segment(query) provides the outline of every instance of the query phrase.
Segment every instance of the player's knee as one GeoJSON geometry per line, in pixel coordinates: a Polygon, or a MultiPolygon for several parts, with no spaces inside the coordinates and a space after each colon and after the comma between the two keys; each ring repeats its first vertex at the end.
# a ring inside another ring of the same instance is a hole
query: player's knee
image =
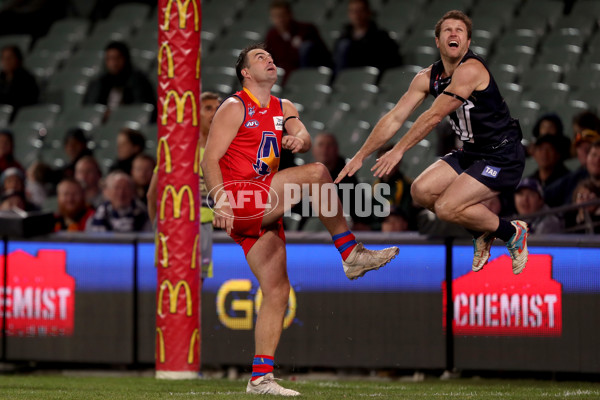
{"type": "Polygon", "coordinates": [[[331,181],[331,177],[329,172],[326,166],[320,162],[316,162],[311,164],[312,169],[312,173],[314,180],[312,181],[317,182],[322,182],[331,181]]]}
{"type": "Polygon", "coordinates": [[[427,208],[431,208],[432,204],[430,193],[425,186],[421,181],[417,179],[412,183],[411,188],[411,195],[414,202],[421,206],[427,208]]]}
{"type": "Polygon", "coordinates": [[[457,214],[455,207],[450,203],[441,199],[435,203],[434,208],[435,213],[441,220],[449,222],[453,222],[456,218],[457,214]]]}

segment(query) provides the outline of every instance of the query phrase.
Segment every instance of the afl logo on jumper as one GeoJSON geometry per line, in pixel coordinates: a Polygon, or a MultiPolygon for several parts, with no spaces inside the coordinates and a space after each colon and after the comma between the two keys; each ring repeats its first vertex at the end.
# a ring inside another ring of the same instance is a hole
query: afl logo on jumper
{"type": "Polygon", "coordinates": [[[496,178],[501,169],[501,168],[494,167],[490,166],[485,166],[485,167],[481,175],[486,176],[492,178],[496,178]]]}
{"type": "Polygon", "coordinates": [[[246,128],[255,128],[259,126],[259,122],[256,120],[252,119],[252,120],[247,121],[245,125],[246,128]]]}

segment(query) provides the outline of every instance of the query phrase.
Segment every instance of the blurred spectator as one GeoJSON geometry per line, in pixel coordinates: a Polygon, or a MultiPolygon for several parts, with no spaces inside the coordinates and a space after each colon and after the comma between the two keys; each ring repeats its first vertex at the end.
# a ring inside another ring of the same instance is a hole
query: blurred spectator
{"type": "Polygon", "coordinates": [[[388,68],[398,66],[401,62],[398,46],[385,30],[380,29],[372,18],[372,13],[368,0],[349,0],[347,11],[349,22],[344,28],[334,47],[334,59],[336,71],[351,67],[372,66],[376,67],[382,71],[388,68]]]}
{"type": "Polygon", "coordinates": [[[398,232],[407,231],[409,226],[407,217],[403,211],[399,209],[392,207],[388,216],[384,218],[381,224],[381,232],[398,232]]]}
{"type": "Polygon", "coordinates": [[[18,111],[22,107],[38,103],[39,89],[34,76],[23,67],[23,56],[18,46],[10,45],[2,48],[0,55],[0,104],[9,104],[14,108],[11,120],[15,117],[18,111]]]}
{"type": "Polygon", "coordinates": [[[74,177],[75,165],[82,157],[91,155],[92,154],[88,146],[88,139],[84,131],[79,128],[72,128],[65,133],[64,144],[64,149],[68,159],[67,165],[60,171],[61,175],[61,179],[67,177],[74,177]]]}
{"type": "Polygon", "coordinates": [[[317,29],[313,24],[296,21],[293,16],[291,6],[287,0],[272,0],[270,7],[270,18],[272,25],[266,36],[265,42],[266,48],[271,54],[276,65],[286,71],[285,80],[289,77],[290,72],[298,68],[325,66],[332,66],[331,56],[317,29]]]}
{"type": "Polygon", "coordinates": [[[36,38],[45,35],[49,28],[56,20],[66,17],[69,0],[10,0],[8,1],[3,1],[0,10],[0,35],[13,34],[28,34],[32,35],[36,38]]]}
{"type": "Polygon", "coordinates": [[[538,137],[533,147],[532,155],[538,165],[538,169],[529,177],[536,179],[544,188],[562,177],[569,174],[569,171],[563,163],[561,153],[561,145],[564,150],[564,141],[555,135],[547,134],[542,136],[538,137]]]}
{"type": "Polygon", "coordinates": [[[573,193],[575,188],[579,182],[585,179],[589,176],[587,165],[587,158],[593,143],[600,138],[600,134],[596,131],[585,129],[576,134],[573,144],[574,152],[576,153],[581,165],[578,169],[564,176],[546,187],[544,191],[544,197],[547,204],[551,207],[555,207],[571,203],[573,193]]]}
{"type": "Polygon", "coordinates": [[[25,191],[25,176],[22,170],[18,168],[13,167],[5,170],[0,176],[0,184],[2,193],[14,191],[23,192],[25,191]]]}
{"type": "Polygon", "coordinates": [[[15,159],[14,154],[14,140],[12,132],[8,130],[0,130],[0,173],[9,168],[14,167],[23,170],[23,168],[19,162],[15,159]]]}
{"type": "Polygon", "coordinates": [[[96,159],[92,156],[84,156],[75,164],[75,178],[80,184],[84,190],[86,203],[96,209],[104,202],[103,194],[100,185],[100,181],[102,177],[102,173],[96,159]]]}
{"type": "Polygon", "coordinates": [[[129,128],[123,128],[117,136],[117,158],[114,164],[111,168],[111,171],[120,170],[128,174],[131,174],[132,164],[135,157],[143,152],[146,140],[143,134],[136,130],[129,128]]]}
{"type": "Polygon", "coordinates": [[[125,233],[130,232],[149,231],[151,227],[145,205],[135,198],[134,184],[132,178],[127,174],[121,171],[116,171],[109,174],[106,179],[104,192],[107,199],[96,211],[93,217],[88,220],[86,230],[95,232],[110,231],[125,233]]]}
{"type": "Polygon", "coordinates": [[[146,76],[142,72],[135,69],[132,64],[129,49],[125,43],[115,41],[108,44],[105,49],[105,72],[98,78],[91,82],[83,100],[83,104],[102,104],[107,105],[107,114],[104,116],[107,118],[111,111],[122,104],[127,104],[148,103],[154,105],[156,111],[155,91],[152,85],[146,76]]]}
{"type": "Polygon", "coordinates": [[[16,209],[18,210],[25,211],[27,207],[24,193],[19,191],[9,191],[2,194],[0,198],[0,211],[8,211],[16,209]]]}
{"type": "MultiPolygon", "coordinates": [[[[337,177],[345,165],[345,158],[339,152],[339,147],[336,137],[330,133],[320,133],[315,138],[312,147],[312,154],[315,161],[324,164],[332,177],[337,177]]],[[[357,193],[355,188],[359,180],[354,176],[351,177],[347,176],[337,185],[338,189],[337,193],[344,209],[351,217],[354,223],[353,230],[367,230],[369,229],[366,225],[370,221],[357,217],[356,210],[356,197],[357,193]],[[350,190],[346,190],[348,202],[344,203],[344,191],[341,185],[347,185],[350,190]]]]}
{"type": "Polygon", "coordinates": [[[26,172],[26,178],[25,182],[26,192],[29,200],[40,208],[43,207],[47,197],[55,193],[55,179],[57,174],[53,171],[51,167],[44,163],[40,162],[36,162],[29,166],[26,172]]]}
{"type": "MultiPolygon", "coordinates": [[[[600,204],[578,208],[575,220],[578,227],[580,227],[573,232],[579,233],[583,232],[592,233],[600,233],[600,204]]],[[[581,204],[596,200],[600,200],[600,181],[595,182],[591,179],[586,179],[579,183],[573,194],[573,204],[581,204]]]]}
{"type": "Polygon", "coordinates": [[[55,231],[59,231],[63,230],[70,231],[84,231],[86,226],[87,220],[94,215],[94,210],[90,206],[86,204],[85,199],[84,191],[81,185],[73,178],[66,178],[59,183],[57,187],[57,193],[58,209],[55,215],[56,220],[55,231]]]}
{"type": "MultiPolygon", "coordinates": [[[[382,183],[390,185],[390,191],[389,195],[384,196],[389,202],[392,210],[396,210],[403,215],[407,222],[409,230],[417,230],[417,221],[418,207],[415,207],[411,194],[412,179],[404,175],[401,169],[401,162],[393,172],[375,180],[374,185],[382,183]]],[[[389,144],[384,146],[377,151],[377,159],[393,148],[393,145],[389,144]]]]}
{"type": "MultiPolygon", "coordinates": [[[[562,161],[571,157],[570,150],[571,142],[569,138],[564,135],[564,127],[561,118],[555,113],[545,113],[536,122],[532,131],[533,135],[536,140],[541,137],[547,135],[555,135],[559,144],[559,150],[562,161]]],[[[534,143],[530,149],[530,153],[532,155],[534,143]]]]}
{"type": "MultiPolygon", "coordinates": [[[[515,208],[520,216],[551,210],[544,202],[542,186],[536,179],[530,177],[522,180],[517,187],[515,193],[515,208]]],[[[529,229],[530,233],[548,234],[549,233],[560,233],[563,229],[563,222],[554,212],[537,217],[524,219],[529,225],[529,229]]]]}
{"type": "Polygon", "coordinates": [[[151,156],[142,153],[135,157],[132,166],[131,175],[135,185],[136,196],[142,203],[146,204],[147,200],[146,197],[152,177],[155,165],[155,161],[151,156]]]}
{"type": "Polygon", "coordinates": [[[586,129],[592,130],[596,132],[600,132],[600,118],[594,113],[590,111],[583,111],[573,117],[572,124],[573,134],[574,139],[586,129]]]}

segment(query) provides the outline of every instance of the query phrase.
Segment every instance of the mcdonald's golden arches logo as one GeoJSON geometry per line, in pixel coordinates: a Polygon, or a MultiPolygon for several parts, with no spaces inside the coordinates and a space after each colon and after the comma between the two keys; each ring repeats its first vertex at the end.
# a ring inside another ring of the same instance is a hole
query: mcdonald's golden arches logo
{"type": "Polygon", "coordinates": [[[168,107],[172,98],[176,99],[175,100],[176,108],[176,123],[183,123],[184,116],[185,104],[187,104],[187,100],[190,99],[192,106],[192,125],[197,127],[198,123],[197,106],[196,98],[192,91],[190,90],[185,91],[181,97],[175,90],[172,89],[167,92],[163,104],[162,118],[161,119],[162,125],[167,125],[168,117],[168,107]]]}
{"type": "Polygon", "coordinates": [[[158,355],[158,359],[160,363],[164,363],[166,358],[165,355],[165,344],[164,335],[161,328],[157,327],[156,329],[158,350],[158,354],[155,354],[155,359],[158,355]]]}
{"type": "Polygon", "coordinates": [[[199,331],[196,327],[192,333],[191,338],[190,336],[190,341],[188,353],[188,359],[187,361],[189,365],[193,364],[195,357],[198,353],[195,349],[195,344],[200,342],[200,338],[199,331]]]}
{"type": "Polygon", "coordinates": [[[165,171],[170,174],[172,170],[172,161],[170,149],[168,142],[166,137],[161,137],[158,142],[157,147],[157,153],[156,162],[159,167],[160,165],[162,151],[165,155],[165,171]]]}
{"type": "Polygon", "coordinates": [[[158,261],[158,250],[161,249],[162,258],[160,259],[159,263],[163,268],[167,268],[169,263],[169,254],[167,244],[167,236],[162,233],[163,232],[158,232],[157,236],[156,251],[156,258],[158,261]]]}
{"type": "Polygon", "coordinates": [[[192,316],[192,293],[189,284],[184,280],[180,280],[175,286],[167,279],[161,283],[158,298],[158,307],[157,311],[159,316],[164,316],[162,307],[163,301],[163,296],[165,291],[168,291],[169,305],[169,312],[173,314],[177,313],[177,309],[179,294],[180,290],[183,288],[185,295],[186,316],[192,316]]]}
{"type": "Polygon", "coordinates": [[[173,55],[172,50],[168,42],[161,43],[158,53],[158,75],[160,76],[162,73],[162,64],[163,54],[166,54],[167,64],[167,78],[174,78],[174,68],[173,55]]]}
{"type": "MultiPolygon", "coordinates": [[[[179,18],[179,29],[186,29],[187,23],[187,14],[190,3],[192,4],[194,15],[194,29],[197,33],[199,30],[199,26],[200,18],[198,5],[196,0],[175,0],[177,6],[177,10],[179,18]]],[[[164,16],[164,21],[163,30],[166,31],[170,30],[170,25],[169,21],[173,4],[173,0],[169,0],[167,3],[164,16]]]]}
{"type": "Polygon", "coordinates": [[[200,79],[201,61],[201,46],[198,51],[198,54],[196,64],[196,79],[200,79]]]}
{"type": "Polygon", "coordinates": [[[197,233],[194,239],[194,244],[193,244],[191,260],[190,269],[196,269],[197,267],[197,259],[198,245],[200,237],[197,233]]]}
{"type": "Polygon", "coordinates": [[[189,185],[184,185],[178,191],[174,186],[170,184],[165,187],[163,191],[160,204],[160,219],[165,220],[165,213],[166,201],[169,195],[171,196],[173,208],[173,217],[176,219],[181,217],[181,211],[184,194],[187,194],[189,206],[189,221],[195,221],[195,204],[193,192],[189,185]]]}

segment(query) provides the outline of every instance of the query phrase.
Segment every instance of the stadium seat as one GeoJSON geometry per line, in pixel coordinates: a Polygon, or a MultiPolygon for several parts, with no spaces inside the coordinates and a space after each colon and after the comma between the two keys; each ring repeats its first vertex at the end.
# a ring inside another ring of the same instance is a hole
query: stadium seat
{"type": "Polygon", "coordinates": [[[545,22],[552,26],[555,25],[556,21],[563,15],[564,3],[562,0],[529,0],[519,8],[519,18],[528,18],[533,17],[532,20],[537,18],[537,19],[545,22]]]}
{"type": "Polygon", "coordinates": [[[536,88],[528,91],[524,91],[522,95],[522,99],[536,102],[542,107],[542,111],[554,111],[566,102],[569,91],[569,86],[561,83],[556,83],[544,88],[536,88]]]}
{"type": "Polygon", "coordinates": [[[425,139],[416,144],[415,146],[406,152],[402,160],[402,168],[406,173],[406,175],[414,179],[436,159],[435,152],[429,141],[425,139]]]}
{"type": "Polygon", "coordinates": [[[485,54],[489,54],[489,53],[493,46],[494,36],[490,31],[483,29],[477,29],[472,31],[472,38],[471,47],[477,47],[485,49],[485,54]]]}
{"type": "Polygon", "coordinates": [[[39,150],[42,148],[43,142],[43,138],[46,133],[46,128],[43,124],[36,122],[31,122],[25,121],[11,124],[9,128],[13,133],[14,143],[14,150],[15,158],[25,166],[29,165],[33,161],[37,158],[39,150]]]}
{"type": "Polygon", "coordinates": [[[400,67],[392,68],[385,71],[384,72],[380,80],[379,85],[382,91],[394,92],[397,95],[405,92],[418,72],[422,70],[422,66],[406,65],[400,67]]]}
{"type": "MultiPolygon", "coordinates": [[[[575,100],[571,99],[566,102],[558,107],[555,111],[560,116],[562,121],[565,126],[570,126],[572,119],[575,115],[587,110],[594,109],[593,104],[585,102],[580,100],[575,100]]],[[[597,108],[594,110],[599,110],[597,108]]]]}
{"type": "Polygon", "coordinates": [[[324,130],[328,131],[332,130],[345,119],[350,111],[350,105],[343,103],[329,103],[315,110],[308,115],[313,124],[311,125],[319,130],[324,130]],[[314,122],[321,124],[322,125],[315,125],[314,122]]]}
{"type": "Polygon", "coordinates": [[[293,12],[294,18],[298,21],[309,21],[315,25],[319,25],[323,23],[327,17],[329,9],[326,4],[322,4],[325,2],[307,2],[303,1],[302,4],[299,4],[293,7],[293,12]]]}
{"type": "Polygon", "coordinates": [[[533,29],[520,29],[512,32],[508,32],[499,37],[496,43],[496,48],[499,49],[509,48],[519,46],[526,46],[531,48],[536,49],[539,43],[540,39],[533,29]]]}
{"type": "Polygon", "coordinates": [[[332,69],[325,67],[319,67],[317,68],[308,68],[298,69],[291,72],[284,87],[284,93],[287,95],[292,95],[297,92],[318,84],[325,85],[329,85],[332,75],[332,69]]]}
{"type": "Polygon", "coordinates": [[[67,60],[63,69],[68,70],[72,73],[75,71],[80,71],[77,73],[90,77],[99,73],[103,65],[103,50],[89,50],[85,49],[79,51],[67,60]]]}
{"type": "Polygon", "coordinates": [[[536,59],[536,64],[554,64],[558,65],[567,71],[576,67],[581,57],[582,51],[581,47],[573,45],[566,45],[561,47],[557,47],[543,51],[536,59]]]}
{"type": "Polygon", "coordinates": [[[359,110],[367,107],[367,106],[376,102],[379,90],[377,86],[370,84],[364,84],[360,86],[347,87],[341,91],[334,92],[330,100],[333,103],[346,103],[354,110],[359,110]]]}
{"type": "Polygon", "coordinates": [[[525,160],[525,165],[522,176],[526,177],[532,174],[538,169],[538,165],[534,158],[532,157],[527,157],[525,160]]]}
{"type": "Polygon", "coordinates": [[[10,122],[10,119],[12,115],[14,109],[13,106],[5,104],[0,104],[0,129],[2,129],[7,128],[10,122]]]}
{"type": "Polygon", "coordinates": [[[226,95],[229,95],[233,93],[239,84],[234,67],[220,67],[218,68],[213,68],[202,71],[201,79],[202,81],[202,91],[211,91],[226,95]]]}
{"type": "Polygon", "coordinates": [[[593,18],[600,22],[600,3],[596,0],[577,0],[574,5],[571,11],[570,15],[587,16],[593,18]]]}
{"type": "Polygon", "coordinates": [[[72,52],[75,43],[67,41],[64,37],[52,36],[46,36],[39,39],[35,44],[31,52],[30,56],[51,56],[58,60],[63,60],[70,56],[72,52]]]}
{"type": "Polygon", "coordinates": [[[530,67],[536,51],[533,48],[525,46],[516,46],[511,48],[505,48],[497,49],[490,63],[491,65],[498,64],[506,64],[514,66],[519,74],[530,67]]]}
{"type": "Polygon", "coordinates": [[[158,40],[158,29],[156,28],[151,31],[141,32],[134,36],[128,43],[129,46],[133,53],[134,50],[153,52],[156,56],[158,50],[157,46],[158,40]]]}
{"type": "Polygon", "coordinates": [[[66,18],[57,21],[51,26],[46,37],[61,38],[66,41],[74,44],[79,43],[84,40],[90,28],[90,21],[82,18],[66,18]]]}
{"type": "Polygon", "coordinates": [[[570,100],[577,100],[587,104],[592,111],[596,112],[600,111],[600,106],[599,108],[600,103],[598,95],[598,89],[594,88],[584,87],[570,94],[570,100]]]}
{"type": "Polygon", "coordinates": [[[500,92],[502,96],[508,105],[514,104],[519,102],[522,94],[523,89],[520,85],[513,83],[498,83],[500,92]]]}
{"type": "Polygon", "coordinates": [[[504,2],[479,2],[474,8],[471,16],[477,27],[486,27],[486,25],[481,24],[480,19],[493,17],[501,21],[504,26],[510,24],[514,17],[514,4],[508,4],[504,2]]]}
{"type": "Polygon", "coordinates": [[[439,51],[436,47],[428,46],[419,46],[418,48],[412,49],[406,53],[403,54],[403,59],[406,64],[415,65],[425,68],[432,64],[434,62],[439,59],[439,51]]]}
{"type": "Polygon", "coordinates": [[[99,126],[103,123],[103,119],[107,109],[106,105],[98,104],[86,105],[65,110],[58,118],[57,123],[69,126],[75,126],[82,122],[90,123],[93,128],[99,126]]]}
{"type": "Polygon", "coordinates": [[[536,13],[530,14],[525,14],[521,13],[518,17],[513,20],[509,27],[508,31],[518,31],[516,30],[526,29],[534,31],[539,37],[543,36],[548,28],[549,24],[548,20],[540,16],[536,13]]]}
{"type": "Polygon", "coordinates": [[[554,30],[546,35],[541,45],[541,49],[543,52],[552,51],[568,45],[572,45],[580,47],[583,47],[586,38],[583,36],[581,31],[575,28],[565,28],[558,30],[554,30]]]}
{"type": "Polygon", "coordinates": [[[6,46],[11,45],[16,45],[21,51],[24,56],[28,54],[32,41],[32,37],[29,35],[22,34],[24,35],[4,35],[0,36],[0,49],[6,46]]]}
{"type": "Polygon", "coordinates": [[[25,58],[25,66],[37,79],[39,86],[43,87],[50,76],[54,75],[60,63],[60,59],[58,58],[58,54],[54,53],[38,54],[40,53],[32,53],[25,58]]]}
{"type": "Polygon", "coordinates": [[[207,69],[214,68],[229,67],[233,68],[235,65],[239,51],[234,51],[230,49],[218,49],[211,53],[208,58],[203,52],[202,61],[202,67],[203,71],[207,69]]]}
{"type": "Polygon", "coordinates": [[[132,25],[136,28],[141,27],[144,23],[150,12],[151,7],[147,4],[137,3],[122,3],[115,6],[108,17],[108,20],[114,21],[118,21],[121,23],[126,23],[132,25]]]}
{"type": "Polygon", "coordinates": [[[369,124],[369,128],[371,131],[376,124],[384,115],[389,109],[384,105],[377,103],[371,103],[370,105],[364,108],[352,113],[359,121],[363,121],[369,124]]]}
{"type": "Polygon", "coordinates": [[[517,69],[515,66],[507,64],[494,64],[490,66],[491,72],[495,80],[498,85],[510,83],[515,83],[517,79],[518,74],[517,73],[517,69]]]}
{"type": "Polygon", "coordinates": [[[370,132],[370,125],[364,121],[360,121],[356,118],[349,116],[345,118],[331,130],[338,140],[340,154],[345,157],[352,157],[359,149],[363,144],[370,132]]]}
{"type": "Polygon", "coordinates": [[[562,16],[556,23],[553,29],[556,31],[559,31],[565,29],[574,29],[578,30],[580,34],[585,38],[592,34],[595,29],[596,25],[596,21],[592,16],[588,14],[582,15],[575,14],[571,14],[566,16],[562,16]]]}
{"type": "Polygon", "coordinates": [[[260,37],[255,35],[257,34],[252,31],[231,31],[229,34],[219,38],[215,43],[216,49],[229,50],[234,50],[238,52],[250,45],[256,42],[260,41],[260,37]]]}
{"type": "Polygon", "coordinates": [[[583,64],[580,68],[570,70],[565,73],[564,82],[569,85],[572,89],[580,89],[588,87],[592,88],[596,88],[600,87],[600,64],[583,64]]]}
{"type": "Polygon", "coordinates": [[[323,224],[319,219],[318,217],[311,217],[307,218],[303,226],[302,227],[302,231],[307,232],[322,232],[327,231],[327,230],[323,224]]]}
{"type": "Polygon", "coordinates": [[[44,163],[48,165],[54,169],[59,169],[65,167],[67,164],[67,156],[64,150],[63,146],[55,148],[49,147],[42,147],[39,152],[39,157],[44,163]]]}
{"type": "Polygon", "coordinates": [[[432,0],[430,4],[423,7],[425,13],[436,16],[439,18],[443,15],[450,10],[460,10],[468,14],[470,10],[474,0],[432,0]]]}
{"type": "Polygon", "coordinates": [[[155,107],[151,104],[129,104],[127,105],[121,105],[110,112],[109,122],[114,123],[136,122],[141,125],[145,125],[149,123],[155,107]]]}
{"type": "Polygon", "coordinates": [[[300,223],[301,217],[300,215],[292,212],[290,216],[283,216],[283,220],[284,226],[286,231],[297,231],[300,223]]]}
{"type": "Polygon", "coordinates": [[[326,103],[331,93],[331,87],[325,85],[321,85],[319,84],[312,87],[308,86],[306,90],[300,91],[294,94],[293,98],[288,99],[297,105],[298,103],[303,110],[311,111],[320,107],[326,103]]]}
{"type": "Polygon", "coordinates": [[[80,69],[63,68],[58,72],[48,81],[48,85],[43,96],[46,102],[51,102],[50,100],[54,95],[53,101],[62,105],[66,109],[74,105],[79,106],[88,84],[91,78],[81,73],[80,69]],[[55,97],[59,100],[54,101],[55,97]]]}
{"type": "Polygon", "coordinates": [[[57,119],[61,109],[60,105],[56,104],[37,104],[39,105],[34,105],[23,107],[19,109],[13,123],[16,124],[25,124],[38,123],[47,128],[51,127],[57,119]]]}
{"type": "Polygon", "coordinates": [[[338,73],[332,86],[335,91],[344,91],[351,87],[359,87],[364,84],[369,84],[374,85],[376,82],[380,71],[374,67],[358,67],[356,68],[351,68],[345,69],[338,73]]]}
{"type": "Polygon", "coordinates": [[[541,113],[541,108],[538,103],[531,101],[522,101],[520,102],[508,103],[509,109],[512,117],[519,119],[523,134],[524,140],[525,138],[530,144],[533,140],[532,129],[534,125],[541,113]]]}
{"type": "Polygon", "coordinates": [[[522,73],[519,79],[519,83],[525,91],[534,88],[542,88],[551,86],[551,84],[560,82],[562,74],[562,69],[560,66],[553,64],[538,64],[522,73]]]}

